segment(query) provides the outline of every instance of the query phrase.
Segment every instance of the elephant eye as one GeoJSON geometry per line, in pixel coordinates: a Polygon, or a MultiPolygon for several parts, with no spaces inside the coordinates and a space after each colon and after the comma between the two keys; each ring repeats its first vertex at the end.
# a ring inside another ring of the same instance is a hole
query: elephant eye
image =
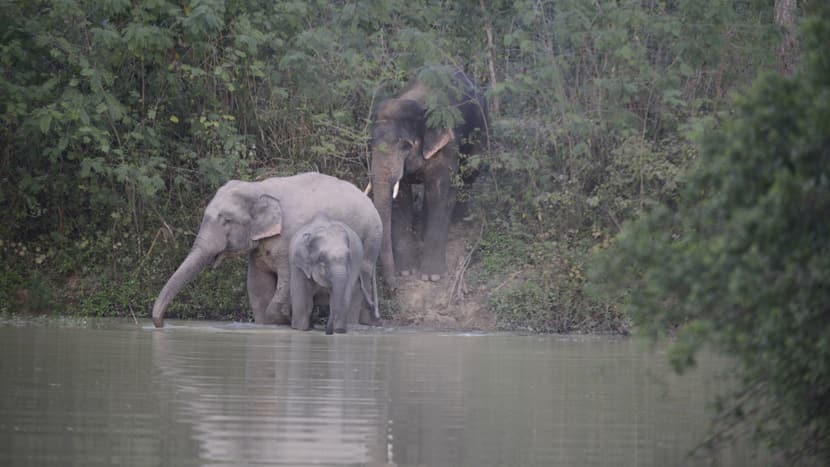
{"type": "Polygon", "coordinates": [[[398,147],[400,151],[407,151],[411,149],[412,148],[412,144],[408,141],[403,141],[399,143],[398,147]]]}

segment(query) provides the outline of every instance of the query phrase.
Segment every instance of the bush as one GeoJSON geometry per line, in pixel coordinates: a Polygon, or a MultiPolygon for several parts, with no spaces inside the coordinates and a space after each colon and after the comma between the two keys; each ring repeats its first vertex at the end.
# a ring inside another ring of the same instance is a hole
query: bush
{"type": "Polygon", "coordinates": [[[756,435],[776,451],[783,451],[791,464],[814,455],[826,465],[830,460],[830,271],[830,110],[830,11],[826,8],[823,16],[804,23],[804,69],[791,79],[769,74],[759,79],[737,103],[734,116],[725,121],[722,129],[707,135],[699,163],[690,178],[677,209],[662,207],[627,227],[603,256],[596,280],[629,291],[628,312],[642,332],[657,338],[668,328],[677,327],[677,338],[670,355],[678,371],[691,366],[698,350],[707,343],[738,359],[742,384],[734,395],[719,405],[725,435],[735,423],[753,422],[756,435]]]}

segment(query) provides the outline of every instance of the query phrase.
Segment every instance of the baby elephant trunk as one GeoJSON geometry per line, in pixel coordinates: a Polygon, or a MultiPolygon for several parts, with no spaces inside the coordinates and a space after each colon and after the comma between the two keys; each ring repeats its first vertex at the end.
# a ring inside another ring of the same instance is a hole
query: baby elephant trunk
{"type": "Polygon", "coordinates": [[[334,333],[345,333],[347,324],[348,315],[351,307],[352,289],[349,282],[349,275],[345,269],[341,270],[339,268],[331,270],[331,283],[332,287],[330,301],[330,311],[326,326],[326,334],[330,335],[334,333]]]}

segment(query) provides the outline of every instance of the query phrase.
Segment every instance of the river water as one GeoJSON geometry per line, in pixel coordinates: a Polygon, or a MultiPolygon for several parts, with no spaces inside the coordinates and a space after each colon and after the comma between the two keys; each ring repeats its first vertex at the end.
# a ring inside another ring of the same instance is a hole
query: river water
{"type": "MultiPolygon", "coordinates": [[[[168,321],[166,329],[154,330],[148,322],[103,321],[0,322],[0,465],[264,465],[275,464],[648,466],[705,465],[707,460],[686,455],[705,436],[708,425],[707,403],[725,386],[720,375],[727,362],[708,355],[695,370],[679,377],[670,371],[664,354],[630,338],[454,334],[402,329],[368,329],[335,336],[239,324],[168,321]]],[[[758,465],[758,461],[736,447],[720,454],[724,465],[758,465]]]]}

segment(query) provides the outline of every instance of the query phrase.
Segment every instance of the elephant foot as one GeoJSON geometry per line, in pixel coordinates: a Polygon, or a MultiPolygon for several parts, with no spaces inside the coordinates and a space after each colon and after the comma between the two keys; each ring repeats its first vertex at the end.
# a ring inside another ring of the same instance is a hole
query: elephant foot
{"type": "Polygon", "coordinates": [[[290,325],[292,321],[290,317],[286,316],[281,313],[274,313],[272,314],[267,314],[259,319],[255,315],[255,323],[265,325],[290,325]]]}
{"type": "Polygon", "coordinates": [[[342,334],[346,333],[346,329],[342,328],[336,328],[335,330],[334,328],[334,333],[338,334],[342,334]]]}
{"type": "Polygon", "coordinates": [[[364,326],[382,327],[383,325],[383,320],[379,318],[377,319],[371,317],[367,319],[360,319],[357,324],[366,325],[364,326]]]}
{"type": "Polygon", "coordinates": [[[415,275],[416,273],[415,269],[405,269],[401,271],[400,274],[403,277],[407,277],[415,275]]]}
{"type": "Polygon", "coordinates": [[[422,274],[421,276],[421,280],[424,281],[438,282],[442,277],[438,274],[430,274],[432,275],[426,274],[422,274]]]}

